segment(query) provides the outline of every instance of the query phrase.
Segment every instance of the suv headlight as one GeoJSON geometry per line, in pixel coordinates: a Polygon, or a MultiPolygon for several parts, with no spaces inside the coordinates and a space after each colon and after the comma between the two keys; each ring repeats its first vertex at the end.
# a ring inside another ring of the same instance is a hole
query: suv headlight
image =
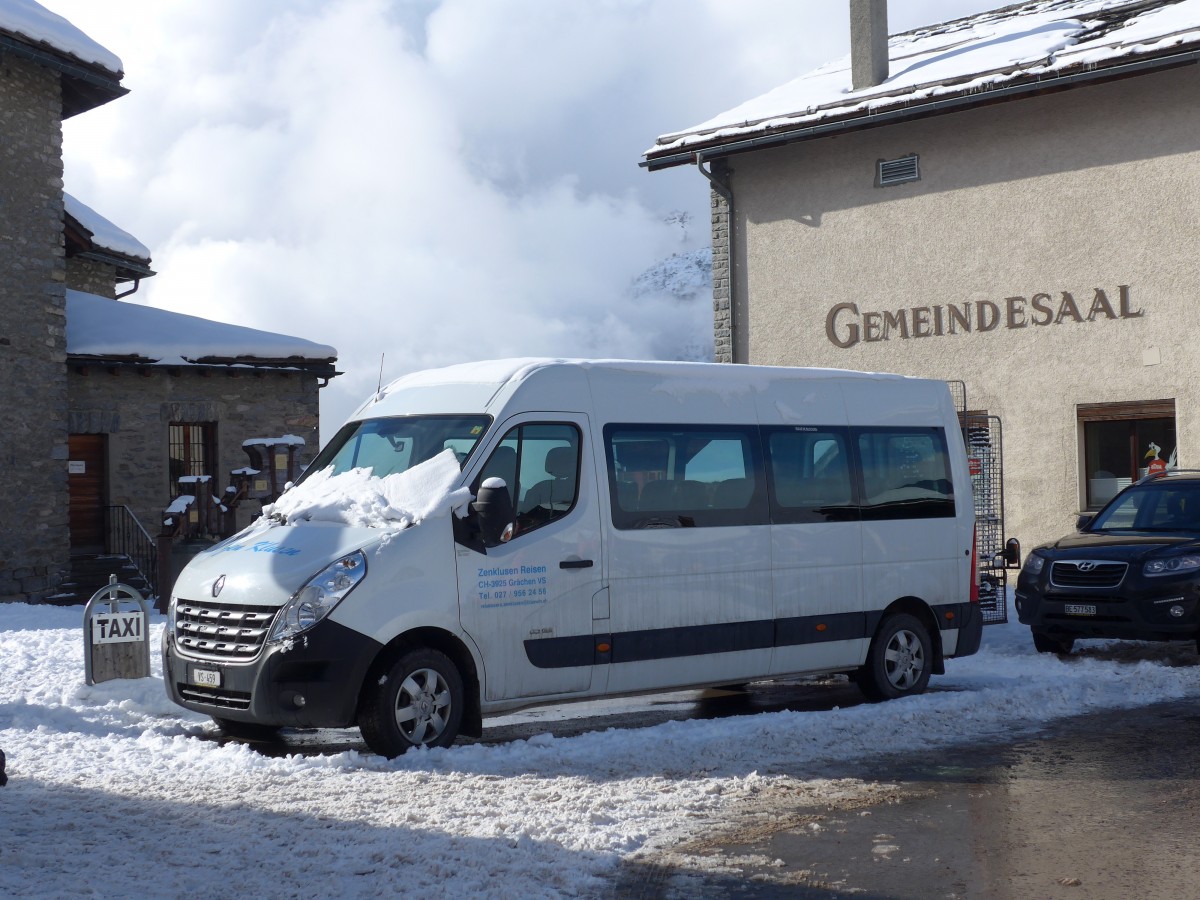
{"type": "Polygon", "coordinates": [[[292,638],[310,629],[327,616],[346,595],[366,576],[366,558],[360,550],[334,562],[315,576],[290,599],[278,612],[268,637],[268,642],[276,642],[292,638]]]}
{"type": "Polygon", "coordinates": [[[1184,555],[1152,560],[1145,563],[1143,570],[1143,574],[1148,577],[1172,575],[1196,571],[1200,568],[1200,555],[1184,555]]]}
{"type": "Polygon", "coordinates": [[[1024,573],[1032,575],[1036,575],[1040,573],[1045,566],[1046,558],[1031,552],[1027,557],[1024,566],[1024,573]]]}

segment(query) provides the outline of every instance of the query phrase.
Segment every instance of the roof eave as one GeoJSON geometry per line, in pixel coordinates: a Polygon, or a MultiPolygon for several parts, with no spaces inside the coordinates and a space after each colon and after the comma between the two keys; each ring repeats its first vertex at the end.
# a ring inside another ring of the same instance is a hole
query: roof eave
{"type": "Polygon", "coordinates": [[[750,151],[938,115],[1016,99],[1140,75],[1200,62],[1200,47],[1183,52],[1141,59],[1114,66],[1080,69],[1048,77],[1037,76],[984,90],[973,90],[928,101],[893,107],[877,113],[856,114],[807,126],[785,127],[770,133],[762,133],[749,137],[699,141],[684,148],[657,154],[649,151],[638,165],[652,171],[733,155],[750,151]]]}
{"type": "Polygon", "coordinates": [[[66,359],[70,365],[146,369],[150,368],[237,371],[272,371],[295,372],[329,378],[344,374],[336,369],[336,357],[318,360],[297,358],[266,359],[250,357],[202,357],[184,362],[166,362],[133,354],[127,355],[74,353],[68,351],[66,359]]]}
{"type": "Polygon", "coordinates": [[[11,53],[58,72],[62,77],[62,118],[66,119],[104,104],[127,94],[129,90],[120,84],[123,73],[112,73],[98,66],[91,66],[56,50],[48,45],[34,45],[11,34],[0,32],[0,54],[11,53]]]}

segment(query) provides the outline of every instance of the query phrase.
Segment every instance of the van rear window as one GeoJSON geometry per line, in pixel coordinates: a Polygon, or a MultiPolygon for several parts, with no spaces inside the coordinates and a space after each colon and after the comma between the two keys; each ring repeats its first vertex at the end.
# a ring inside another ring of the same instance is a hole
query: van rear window
{"type": "Polygon", "coordinates": [[[955,513],[954,491],[944,433],[940,428],[856,428],[851,430],[856,444],[862,470],[862,519],[869,520],[953,517],[955,513]]]}

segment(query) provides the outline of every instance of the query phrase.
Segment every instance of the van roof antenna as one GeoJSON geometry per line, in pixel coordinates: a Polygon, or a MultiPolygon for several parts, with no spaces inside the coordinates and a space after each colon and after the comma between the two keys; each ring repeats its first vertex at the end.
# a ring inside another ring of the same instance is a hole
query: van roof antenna
{"type": "Polygon", "coordinates": [[[381,359],[377,389],[375,398],[377,402],[381,398],[382,388],[382,375],[384,364],[385,352],[381,352],[381,359]]]}

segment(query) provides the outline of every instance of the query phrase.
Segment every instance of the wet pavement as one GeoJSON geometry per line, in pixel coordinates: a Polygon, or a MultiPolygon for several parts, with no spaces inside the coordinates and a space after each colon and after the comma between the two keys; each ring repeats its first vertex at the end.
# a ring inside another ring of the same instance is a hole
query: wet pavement
{"type": "Polygon", "coordinates": [[[928,900],[934,898],[1121,900],[1187,900],[1200,897],[1200,699],[1111,711],[1060,721],[1035,736],[1010,743],[960,747],[914,757],[876,759],[859,771],[848,765],[840,774],[890,783],[897,791],[882,793],[882,802],[821,811],[796,826],[756,836],[750,843],[702,841],[685,849],[709,871],[725,868],[724,875],[655,865],[624,873],[617,896],[690,897],[928,900]]]}

